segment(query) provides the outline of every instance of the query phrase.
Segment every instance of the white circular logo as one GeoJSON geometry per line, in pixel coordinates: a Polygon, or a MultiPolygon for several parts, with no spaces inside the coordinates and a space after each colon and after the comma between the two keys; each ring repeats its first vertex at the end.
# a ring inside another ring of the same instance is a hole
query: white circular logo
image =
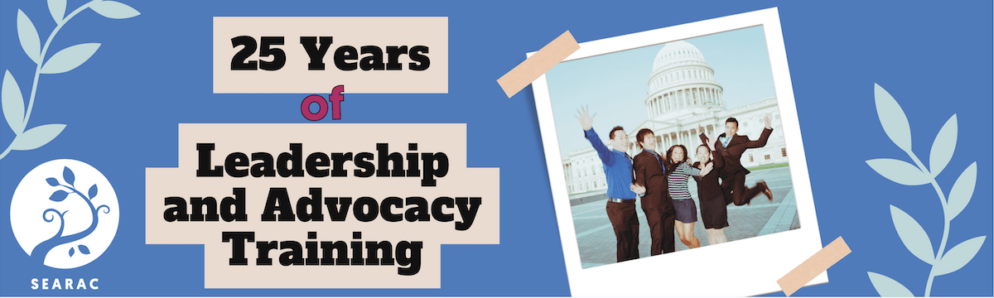
{"type": "Polygon", "coordinates": [[[15,238],[21,247],[35,263],[59,269],[70,269],[86,265],[96,259],[106,251],[116,234],[119,222],[119,207],[116,193],[104,175],[88,164],[79,161],[67,159],[59,159],[44,163],[31,170],[21,181],[14,192],[11,204],[10,217],[11,225],[15,238]]]}

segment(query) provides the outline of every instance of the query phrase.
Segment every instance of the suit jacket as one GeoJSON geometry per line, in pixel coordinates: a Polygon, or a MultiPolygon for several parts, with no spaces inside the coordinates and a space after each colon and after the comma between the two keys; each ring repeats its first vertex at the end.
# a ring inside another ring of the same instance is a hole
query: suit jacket
{"type": "Polygon", "coordinates": [[[670,198],[668,192],[667,178],[664,174],[664,167],[662,161],[664,157],[660,155],[658,161],[654,155],[645,150],[635,156],[633,162],[635,183],[646,187],[646,192],[642,199],[642,203],[645,208],[663,207],[664,209],[671,208],[670,198]]]}
{"type": "MultiPolygon", "coordinates": [[[[754,148],[759,148],[765,146],[773,130],[770,128],[764,128],[763,132],[758,140],[750,140],[747,136],[741,135],[734,135],[727,146],[722,145],[720,138],[726,135],[723,133],[715,140],[714,146],[723,159],[724,165],[721,171],[721,176],[726,177],[741,171],[745,174],[751,173],[741,165],[741,159],[742,155],[747,149],[754,148]]],[[[702,132],[699,136],[703,143],[706,137],[702,132]]]]}
{"type": "MultiPolygon", "coordinates": [[[[697,183],[698,199],[701,201],[707,200],[719,197],[723,195],[723,191],[718,181],[720,171],[724,167],[724,163],[721,152],[725,148],[719,148],[716,151],[712,152],[712,170],[707,175],[701,176],[692,176],[697,183]]],[[[693,164],[692,167],[697,168],[702,164],[698,161],[693,164]]]]}

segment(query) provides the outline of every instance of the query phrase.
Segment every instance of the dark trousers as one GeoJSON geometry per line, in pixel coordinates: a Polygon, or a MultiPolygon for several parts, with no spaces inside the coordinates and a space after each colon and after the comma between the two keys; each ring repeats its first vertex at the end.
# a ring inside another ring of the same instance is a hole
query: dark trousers
{"type": "Polygon", "coordinates": [[[675,239],[674,235],[675,213],[670,200],[661,203],[662,199],[646,199],[644,196],[641,203],[650,229],[651,243],[650,254],[654,256],[664,253],[675,252],[675,239]]]}
{"type": "Polygon", "coordinates": [[[623,203],[607,202],[606,210],[614,230],[617,242],[617,262],[621,262],[639,258],[638,248],[639,244],[639,224],[635,208],[635,200],[627,200],[623,203]]]}
{"type": "Polygon", "coordinates": [[[737,173],[722,176],[722,181],[721,186],[726,201],[726,205],[733,202],[736,206],[740,206],[748,204],[752,199],[767,189],[763,185],[758,183],[752,188],[745,187],[745,173],[741,171],[735,172],[737,173]]]}

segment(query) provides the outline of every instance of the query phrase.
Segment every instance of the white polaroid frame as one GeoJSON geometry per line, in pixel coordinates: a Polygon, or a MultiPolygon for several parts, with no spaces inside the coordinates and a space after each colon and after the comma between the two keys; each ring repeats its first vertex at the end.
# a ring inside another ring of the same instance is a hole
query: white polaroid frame
{"type": "MultiPolygon", "coordinates": [[[[776,281],[821,249],[822,245],[813,200],[777,7],[756,11],[582,43],[580,48],[563,62],[653,45],[761,25],[765,36],[786,146],[791,155],[789,159],[791,176],[801,228],[722,244],[586,269],[582,268],[575,228],[573,221],[546,76],[542,76],[532,83],[561,240],[572,296],[734,296],[757,295],[782,291],[776,281]]],[[[827,273],[823,272],[807,285],[828,283],[827,273]]]]}

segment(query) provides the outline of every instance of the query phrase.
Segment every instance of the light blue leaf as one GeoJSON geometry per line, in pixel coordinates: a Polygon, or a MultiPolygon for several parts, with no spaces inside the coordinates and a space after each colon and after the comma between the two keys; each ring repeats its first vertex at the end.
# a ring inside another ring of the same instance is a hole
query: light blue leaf
{"type": "Polygon", "coordinates": [[[79,251],[85,255],[91,254],[87,246],[81,244],[81,245],[77,246],[79,247],[79,251]]]}
{"type": "Polygon", "coordinates": [[[921,185],[931,183],[931,177],[912,164],[900,160],[892,159],[872,159],[865,162],[879,174],[884,177],[897,183],[905,185],[921,185]]]}
{"type": "Polygon", "coordinates": [[[94,199],[95,197],[98,193],[98,189],[96,184],[94,184],[94,185],[90,187],[88,191],[88,195],[90,200],[94,199]]]}
{"type": "Polygon", "coordinates": [[[886,276],[872,272],[867,272],[871,282],[878,293],[882,297],[912,297],[914,296],[910,290],[898,282],[886,276]]]}
{"type": "Polygon", "coordinates": [[[923,261],[929,264],[933,264],[935,259],[932,244],[925,230],[921,227],[919,223],[902,210],[892,205],[890,206],[893,221],[898,234],[900,238],[908,250],[914,255],[923,261]]]}
{"type": "Polygon", "coordinates": [[[933,270],[935,276],[945,275],[956,271],[960,269],[972,260],[985,242],[986,236],[979,236],[963,242],[950,249],[940,260],[933,270]]]}
{"type": "Polygon", "coordinates": [[[63,190],[57,190],[51,195],[49,199],[52,201],[56,202],[60,202],[66,199],[69,193],[63,190]]]}
{"type": "Polygon", "coordinates": [[[49,124],[36,127],[26,131],[22,134],[16,137],[10,146],[12,150],[31,150],[43,146],[59,135],[66,126],[63,124],[49,124]]]}
{"type": "Polygon", "coordinates": [[[69,256],[72,257],[75,253],[75,248],[73,247],[71,247],[69,251],[69,256]]]}
{"type": "Polygon", "coordinates": [[[950,221],[963,211],[971,199],[975,189],[976,184],[977,172],[976,162],[974,162],[962,173],[956,181],[951,190],[948,199],[948,204],[946,209],[947,217],[950,221]]]}
{"type": "Polygon", "coordinates": [[[957,139],[958,128],[956,115],[954,114],[944,125],[941,129],[933,142],[930,154],[929,163],[930,163],[929,170],[933,177],[938,176],[941,171],[947,166],[954,153],[957,139]]]}
{"type": "Polygon", "coordinates": [[[69,47],[58,52],[50,58],[47,61],[42,68],[41,73],[46,74],[56,74],[69,71],[79,66],[89,59],[97,50],[101,44],[98,43],[86,43],[69,47]]]}
{"type": "Polygon", "coordinates": [[[893,97],[885,90],[877,84],[875,84],[875,100],[877,112],[883,128],[888,137],[900,148],[909,152],[911,151],[911,134],[908,120],[903,110],[893,97]]]}
{"type": "Polygon", "coordinates": [[[70,185],[74,185],[74,181],[75,177],[73,172],[70,168],[66,167],[64,167],[63,176],[64,180],[70,185]]]}
{"type": "Polygon", "coordinates": [[[48,0],[48,6],[51,14],[56,23],[58,24],[62,23],[66,7],[66,0],[48,0]]]}
{"type": "Polygon", "coordinates": [[[50,186],[58,186],[59,184],[58,180],[53,177],[49,177],[51,178],[47,178],[46,181],[50,186]]]}
{"type": "Polygon", "coordinates": [[[3,114],[10,128],[18,135],[22,133],[24,129],[23,119],[25,111],[23,96],[16,81],[9,71],[6,71],[4,75],[0,95],[0,101],[2,104],[3,114]]]}
{"type": "Polygon", "coordinates": [[[125,4],[114,1],[104,1],[100,2],[97,2],[91,5],[91,8],[102,16],[114,19],[122,19],[134,17],[140,14],[137,10],[125,4]]]}
{"type": "Polygon", "coordinates": [[[41,64],[40,53],[40,40],[36,28],[28,17],[20,10],[18,10],[17,23],[17,30],[20,43],[23,49],[29,58],[37,64],[41,64]]]}

